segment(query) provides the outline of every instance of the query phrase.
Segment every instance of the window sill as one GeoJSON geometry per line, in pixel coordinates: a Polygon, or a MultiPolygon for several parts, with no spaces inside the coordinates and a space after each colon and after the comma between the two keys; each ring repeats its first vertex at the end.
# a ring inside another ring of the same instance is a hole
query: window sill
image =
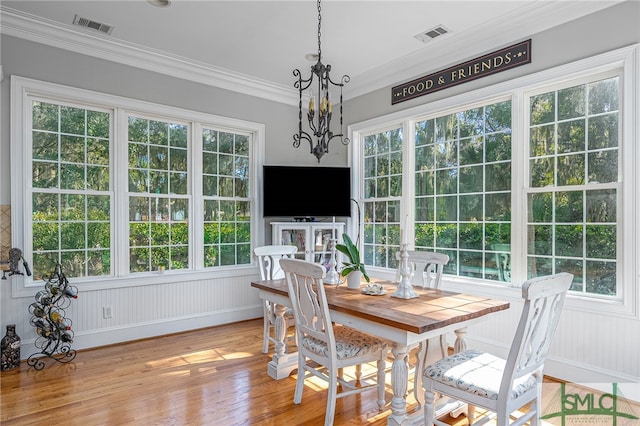
{"type": "MultiPolygon", "coordinates": [[[[521,288],[513,285],[502,285],[486,281],[466,279],[462,277],[450,277],[444,276],[442,283],[443,289],[472,294],[476,294],[493,298],[511,301],[518,301],[522,299],[521,288]]],[[[638,319],[638,313],[636,308],[630,303],[625,303],[619,300],[612,300],[592,298],[583,295],[568,293],[564,308],[566,309],[595,314],[611,316],[616,316],[628,319],[633,318],[638,319]]],[[[624,298],[628,301],[636,299],[632,296],[624,298]]]]}
{"type": "MultiPolygon", "coordinates": [[[[232,265],[234,266],[222,267],[208,270],[190,271],[168,271],[143,273],[121,277],[71,279],[69,283],[78,287],[81,292],[89,291],[108,290],[141,286],[214,279],[243,276],[259,276],[258,267],[250,265],[242,266],[232,265]]],[[[44,285],[44,281],[35,282],[15,275],[12,279],[12,298],[33,297],[44,285]]]]}

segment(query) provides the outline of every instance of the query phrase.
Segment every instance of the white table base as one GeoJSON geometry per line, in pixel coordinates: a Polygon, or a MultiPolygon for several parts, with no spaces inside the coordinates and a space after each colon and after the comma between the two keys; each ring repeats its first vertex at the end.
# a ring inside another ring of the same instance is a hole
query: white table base
{"type": "Polygon", "coordinates": [[[275,345],[274,354],[271,361],[269,362],[267,372],[269,376],[277,380],[283,379],[289,376],[298,366],[298,361],[297,352],[293,353],[285,353],[285,342],[287,329],[286,325],[286,321],[284,317],[286,310],[286,305],[274,304],[275,321],[274,328],[275,345]]]}

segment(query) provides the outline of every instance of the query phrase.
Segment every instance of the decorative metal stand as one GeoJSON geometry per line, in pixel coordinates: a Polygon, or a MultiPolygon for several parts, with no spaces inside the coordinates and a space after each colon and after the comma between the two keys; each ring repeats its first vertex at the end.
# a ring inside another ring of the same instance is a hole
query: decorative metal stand
{"type": "Polygon", "coordinates": [[[30,322],[36,329],[38,336],[34,344],[41,351],[31,355],[27,360],[27,364],[37,370],[43,369],[46,365],[43,359],[49,358],[61,363],[68,363],[76,357],[76,350],[71,348],[74,334],[71,328],[72,321],[66,315],[66,310],[71,304],[72,299],[77,298],[77,288],[70,285],[59,264],[57,264],[55,270],[45,285],[45,289],[38,292],[35,297],[36,301],[29,306],[29,311],[32,315],[30,322]]]}
{"type": "Polygon", "coordinates": [[[25,275],[31,276],[31,272],[28,264],[22,255],[22,251],[18,248],[11,248],[9,251],[9,259],[5,266],[5,261],[0,262],[2,266],[3,275],[1,279],[5,280],[7,279],[6,272],[9,272],[9,276],[18,275],[25,275]],[[19,265],[21,261],[26,272],[21,272],[19,265]]]}
{"type": "Polygon", "coordinates": [[[329,265],[329,269],[327,273],[323,282],[326,284],[336,284],[336,285],[341,283],[339,274],[336,268],[337,264],[336,257],[336,249],[337,239],[333,238],[330,239],[331,251],[331,255],[329,265]]]}
{"type": "Polygon", "coordinates": [[[418,294],[413,289],[413,287],[410,281],[411,271],[408,260],[409,256],[407,249],[408,243],[401,243],[400,258],[401,263],[400,272],[400,279],[395,292],[390,295],[393,297],[404,299],[409,299],[418,297],[418,294]]]}

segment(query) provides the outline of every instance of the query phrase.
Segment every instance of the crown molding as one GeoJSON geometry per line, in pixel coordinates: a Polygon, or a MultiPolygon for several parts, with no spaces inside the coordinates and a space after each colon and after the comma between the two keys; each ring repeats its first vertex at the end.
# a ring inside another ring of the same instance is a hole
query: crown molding
{"type": "Polygon", "coordinates": [[[297,106],[299,101],[299,93],[291,88],[194,61],[179,56],[157,51],[131,43],[113,40],[101,35],[78,31],[68,26],[9,8],[0,5],[0,28],[1,34],[15,37],[82,54],[199,83],[281,103],[297,106]]]}
{"type": "Polygon", "coordinates": [[[536,34],[614,5],[625,0],[597,1],[552,1],[540,0],[533,3],[529,3],[495,20],[484,22],[476,27],[466,31],[444,35],[430,42],[427,46],[404,57],[376,68],[365,74],[357,76],[350,82],[347,95],[345,87],[345,99],[354,98],[376,90],[409,81],[419,76],[429,74],[438,70],[531,37],[536,34]]]}
{"type": "MultiPolygon", "coordinates": [[[[469,30],[445,35],[431,42],[422,49],[352,78],[348,86],[344,88],[344,100],[348,100],[373,91],[401,83],[512,43],[530,37],[535,34],[616,4],[625,0],[595,1],[555,1],[539,0],[522,6],[509,14],[494,20],[485,22],[469,30]]],[[[65,25],[0,5],[0,33],[55,47],[211,86],[294,106],[298,106],[299,94],[296,89],[271,82],[152,49],[131,43],[113,40],[102,34],[80,31],[69,25],[65,25]]]]}

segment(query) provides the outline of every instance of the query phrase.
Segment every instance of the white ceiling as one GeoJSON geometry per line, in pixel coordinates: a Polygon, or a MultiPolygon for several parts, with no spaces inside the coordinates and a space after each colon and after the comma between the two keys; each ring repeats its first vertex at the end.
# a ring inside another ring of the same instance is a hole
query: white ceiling
{"type": "MultiPolygon", "coordinates": [[[[269,1],[212,1],[172,0],[169,7],[159,8],[143,0],[113,1],[6,1],[2,0],[2,33],[120,61],[118,52],[127,52],[130,63],[134,57],[154,56],[136,65],[153,69],[151,62],[178,62],[182,70],[197,70],[201,74],[211,73],[229,79],[232,74],[257,87],[270,87],[275,90],[291,90],[294,80],[292,70],[299,67],[305,78],[312,63],[304,58],[307,53],[317,53],[317,2],[309,0],[269,1]],[[75,15],[115,27],[110,35],[72,24],[75,15]]],[[[322,4],[322,61],[332,65],[333,75],[349,74],[352,80],[345,88],[345,97],[349,98],[386,85],[395,84],[480,55],[525,39],[538,32],[613,5],[619,1],[516,0],[488,1],[475,0],[369,1],[324,0],[322,4]],[[425,43],[417,40],[414,36],[440,25],[451,32],[425,43]]]]}

